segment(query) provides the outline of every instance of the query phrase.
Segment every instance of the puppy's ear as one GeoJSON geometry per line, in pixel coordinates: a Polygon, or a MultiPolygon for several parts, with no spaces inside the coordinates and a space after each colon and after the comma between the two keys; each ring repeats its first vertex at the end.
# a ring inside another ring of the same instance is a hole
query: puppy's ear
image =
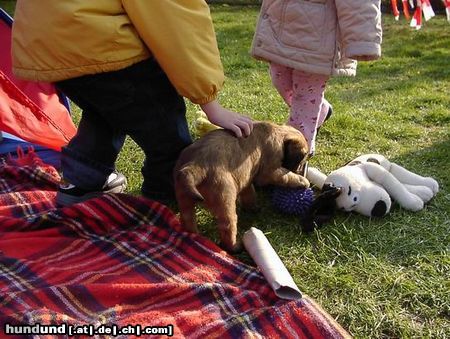
{"type": "Polygon", "coordinates": [[[291,171],[296,172],[298,169],[302,161],[307,158],[308,151],[308,147],[299,139],[294,138],[292,139],[285,139],[283,146],[283,152],[282,167],[283,167],[291,171]]]}

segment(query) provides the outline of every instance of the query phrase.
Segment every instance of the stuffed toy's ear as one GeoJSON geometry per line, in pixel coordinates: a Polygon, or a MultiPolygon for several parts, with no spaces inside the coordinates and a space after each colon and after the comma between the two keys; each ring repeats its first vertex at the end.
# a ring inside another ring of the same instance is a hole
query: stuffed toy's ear
{"type": "Polygon", "coordinates": [[[341,188],[335,186],[331,184],[326,184],[322,186],[322,191],[315,197],[311,206],[308,213],[300,218],[300,222],[303,232],[311,232],[316,226],[319,227],[328,222],[334,217],[336,210],[336,199],[341,192],[341,188]]]}
{"type": "MultiPolygon", "coordinates": [[[[389,211],[391,204],[391,200],[388,193],[383,187],[370,179],[365,170],[365,163],[354,163],[340,168],[332,172],[326,179],[327,183],[331,181],[334,185],[342,188],[342,192],[336,199],[337,208],[344,211],[349,212],[354,211],[366,216],[373,217],[377,216],[380,217],[384,215],[389,211]]],[[[377,166],[383,169],[380,165],[373,164],[373,166],[377,166]]]]}
{"type": "Polygon", "coordinates": [[[384,188],[377,184],[373,182],[367,182],[361,189],[359,193],[359,200],[358,204],[354,207],[354,211],[363,215],[370,217],[382,217],[387,214],[390,210],[392,202],[390,197],[388,193],[384,188]]]}

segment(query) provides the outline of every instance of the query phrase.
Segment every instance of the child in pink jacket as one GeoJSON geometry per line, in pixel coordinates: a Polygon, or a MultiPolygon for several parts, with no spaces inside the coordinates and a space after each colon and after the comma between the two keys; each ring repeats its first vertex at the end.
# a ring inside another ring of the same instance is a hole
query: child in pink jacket
{"type": "Polygon", "coordinates": [[[290,109],[290,115],[287,123],[301,131],[307,140],[310,148],[310,154],[313,155],[315,150],[315,141],[317,130],[331,114],[332,108],[324,96],[327,81],[331,76],[340,75],[352,76],[356,74],[356,60],[374,60],[380,57],[382,32],[381,25],[380,0],[263,0],[262,6],[253,41],[251,53],[255,58],[269,62],[272,82],[290,109]]]}

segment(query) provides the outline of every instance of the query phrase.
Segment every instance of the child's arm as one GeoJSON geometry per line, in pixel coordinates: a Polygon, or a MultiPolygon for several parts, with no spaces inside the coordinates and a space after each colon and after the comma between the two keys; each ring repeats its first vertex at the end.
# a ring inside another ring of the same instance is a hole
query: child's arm
{"type": "Polygon", "coordinates": [[[216,101],[211,102],[206,104],[201,105],[202,110],[204,111],[207,116],[209,121],[214,124],[224,128],[232,131],[237,137],[248,136],[251,132],[253,128],[252,120],[248,117],[240,115],[232,111],[230,111],[224,108],[216,101]]]}
{"type": "Polygon", "coordinates": [[[122,0],[123,6],[140,36],[180,94],[197,104],[207,103],[215,99],[224,82],[224,76],[215,34],[208,6],[204,0],[180,0],[148,1],[122,0]]]}
{"type": "Polygon", "coordinates": [[[344,56],[356,60],[365,61],[378,59],[381,55],[381,46],[382,32],[381,21],[380,0],[335,0],[340,31],[342,38],[343,45],[342,47],[344,56]]]}
{"type": "Polygon", "coordinates": [[[151,0],[145,1],[123,0],[123,5],[137,31],[152,53],[180,95],[187,98],[194,103],[200,104],[211,122],[221,127],[232,130],[237,136],[248,135],[252,127],[251,120],[234,112],[224,109],[217,103],[216,98],[224,83],[224,75],[214,29],[208,6],[204,0],[151,0]]]}

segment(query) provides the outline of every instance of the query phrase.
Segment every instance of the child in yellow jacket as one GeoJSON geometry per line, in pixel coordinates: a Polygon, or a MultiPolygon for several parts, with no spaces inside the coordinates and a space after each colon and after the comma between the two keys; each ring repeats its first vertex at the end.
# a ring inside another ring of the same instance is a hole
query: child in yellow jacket
{"type": "Polygon", "coordinates": [[[222,107],[216,99],[225,79],[208,4],[203,0],[141,1],[129,0],[105,0],[99,1],[77,0],[44,0],[36,1],[18,0],[16,4],[12,48],[14,73],[18,77],[30,80],[52,82],[83,110],[77,134],[62,151],[62,170],[65,182],[58,190],[57,201],[60,205],[69,205],[106,192],[122,192],[126,184],[125,176],[115,171],[115,162],[127,134],[143,149],[146,158],[142,171],[144,181],[141,189],[143,194],[157,200],[165,200],[173,197],[172,180],[172,169],[181,150],[192,142],[185,117],[186,110],[184,97],[201,107],[212,123],[232,131],[239,137],[248,135],[252,129],[252,119],[222,107]]]}

